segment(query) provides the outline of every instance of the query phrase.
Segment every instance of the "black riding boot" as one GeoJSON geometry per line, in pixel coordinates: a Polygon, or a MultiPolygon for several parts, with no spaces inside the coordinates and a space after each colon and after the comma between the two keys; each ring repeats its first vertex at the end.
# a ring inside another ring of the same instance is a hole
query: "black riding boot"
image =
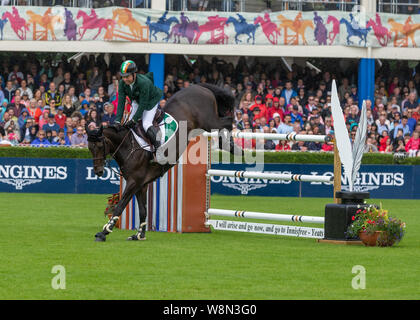
{"type": "Polygon", "coordinates": [[[147,134],[151,141],[156,151],[160,146],[161,144],[160,141],[161,137],[160,136],[161,133],[159,128],[154,126],[152,126],[147,130],[147,134]]]}

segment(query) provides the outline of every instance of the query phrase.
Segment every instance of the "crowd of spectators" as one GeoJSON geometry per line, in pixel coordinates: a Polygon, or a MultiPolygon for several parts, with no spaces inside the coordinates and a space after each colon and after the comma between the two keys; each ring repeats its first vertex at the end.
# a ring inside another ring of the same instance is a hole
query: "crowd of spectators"
{"type": "MultiPolygon", "coordinates": [[[[195,83],[205,82],[215,84],[232,92],[235,98],[235,114],[233,126],[235,130],[258,132],[291,133],[321,135],[335,134],[331,114],[331,90],[332,78],[338,82],[338,92],[351,141],[355,137],[360,115],[357,87],[354,81],[357,77],[354,68],[340,69],[339,60],[328,60],[321,69],[332,70],[317,73],[316,69],[311,69],[293,64],[289,72],[280,62],[264,62],[256,58],[251,64],[242,56],[235,65],[215,57],[209,60],[201,56],[193,60],[187,60],[182,56],[167,56],[165,69],[164,96],[160,104],[163,108],[166,102],[174,93],[195,83]]],[[[95,55],[82,55],[79,61],[62,56],[60,61],[40,60],[34,55],[15,55],[3,59],[0,68],[0,142],[15,145],[47,146],[53,145],[87,147],[87,139],[85,128],[86,123],[95,122],[96,126],[112,124],[115,118],[119,75],[118,70],[124,57],[114,53],[106,60],[103,54],[95,55]]],[[[365,152],[402,152],[412,156],[419,156],[420,110],[418,93],[420,89],[420,68],[410,68],[406,62],[400,61],[393,68],[387,61],[376,71],[375,99],[367,102],[368,134],[365,152]]],[[[331,143],[268,141],[262,144],[265,150],[331,151],[333,147],[331,143]]],[[[147,71],[145,55],[136,55],[130,58],[136,61],[141,73],[147,71]]],[[[235,142],[244,148],[256,148],[255,140],[240,139],[235,142]]]]}

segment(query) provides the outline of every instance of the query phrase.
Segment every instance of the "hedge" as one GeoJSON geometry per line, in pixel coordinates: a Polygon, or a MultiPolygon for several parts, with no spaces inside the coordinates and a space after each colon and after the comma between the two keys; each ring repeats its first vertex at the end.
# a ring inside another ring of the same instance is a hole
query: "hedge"
{"type": "MultiPolygon", "coordinates": [[[[86,148],[75,148],[53,147],[44,148],[40,147],[22,147],[17,146],[13,147],[0,147],[0,157],[14,157],[37,158],[69,158],[88,159],[92,157],[90,151],[86,148]]],[[[329,164],[333,163],[333,153],[317,152],[264,152],[264,163],[299,163],[306,164],[310,163],[317,164],[329,164]]],[[[362,164],[377,164],[390,165],[394,164],[415,165],[420,165],[420,157],[400,159],[395,159],[392,154],[370,153],[366,153],[363,158],[362,164]]],[[[212,159],[226,159],[226,155],[230,155],[231,163],[235,158],[228,153],[213,151],[212,159]]],[[[247,153],[248,159],[256,159],[256,151],[247,153]]]]}

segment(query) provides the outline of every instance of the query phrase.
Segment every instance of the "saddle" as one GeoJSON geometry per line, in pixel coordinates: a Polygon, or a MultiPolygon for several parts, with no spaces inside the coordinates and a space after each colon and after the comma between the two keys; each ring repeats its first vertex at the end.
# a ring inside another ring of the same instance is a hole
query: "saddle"
{"type": "MultiPolygon", "coordinates": [[[[136,124],[133,130],[140,137],[150,146],[153,151],[154,148],[150,139],[145,131],[143,127],[142,119],[140,119],[136,124]]],[[[153,121],[153,126],[158,127],[160,126],[160,124],[164,119],[165,113],[163,109],[159,106],[158,105],[153,121]]]]}

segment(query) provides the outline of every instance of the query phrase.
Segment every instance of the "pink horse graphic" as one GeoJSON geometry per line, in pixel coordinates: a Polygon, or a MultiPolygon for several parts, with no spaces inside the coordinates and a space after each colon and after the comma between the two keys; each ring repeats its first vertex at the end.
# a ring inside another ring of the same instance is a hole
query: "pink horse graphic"
{"type": "Polygon", "coordinates": [[[327,24],[328,24],[332,23],[333,25],[332,31],[329,33],[328,37],[330,41],[329,45],[332,45],[337,35],[340,31],[340,22],[336,17],[329,15],[327,19],[327,24]]]}
{"type": "Polygon", "coordinates": [[[29,31],[29,23],[25,22],[27,21],[21,17],[20,16],[18,11],[16,7],[12,7],[12,13],[8,12],[3,13],[2,19],[8,19],[10,22],[11,27],[18,37],[22,40],[26,40],[26,31],[29,31]]]}
{"type": "Polygon", "coordinates": [[[107,31],[105,35],[104,39],[112,38],[112,34],[108,28],[113,27],[115,22],[111,19],[98,18],[94,9],[91,9],[91,14],[89,15],[85,12],[79,9],[76,19],[82,18],[83,20],[82,26],[80,27],[78,33],[81,41],[87,30],[99,29],[97,33],[93,38],[94,41],[99,35],[102,31],[104,29],[107,31]]]}

